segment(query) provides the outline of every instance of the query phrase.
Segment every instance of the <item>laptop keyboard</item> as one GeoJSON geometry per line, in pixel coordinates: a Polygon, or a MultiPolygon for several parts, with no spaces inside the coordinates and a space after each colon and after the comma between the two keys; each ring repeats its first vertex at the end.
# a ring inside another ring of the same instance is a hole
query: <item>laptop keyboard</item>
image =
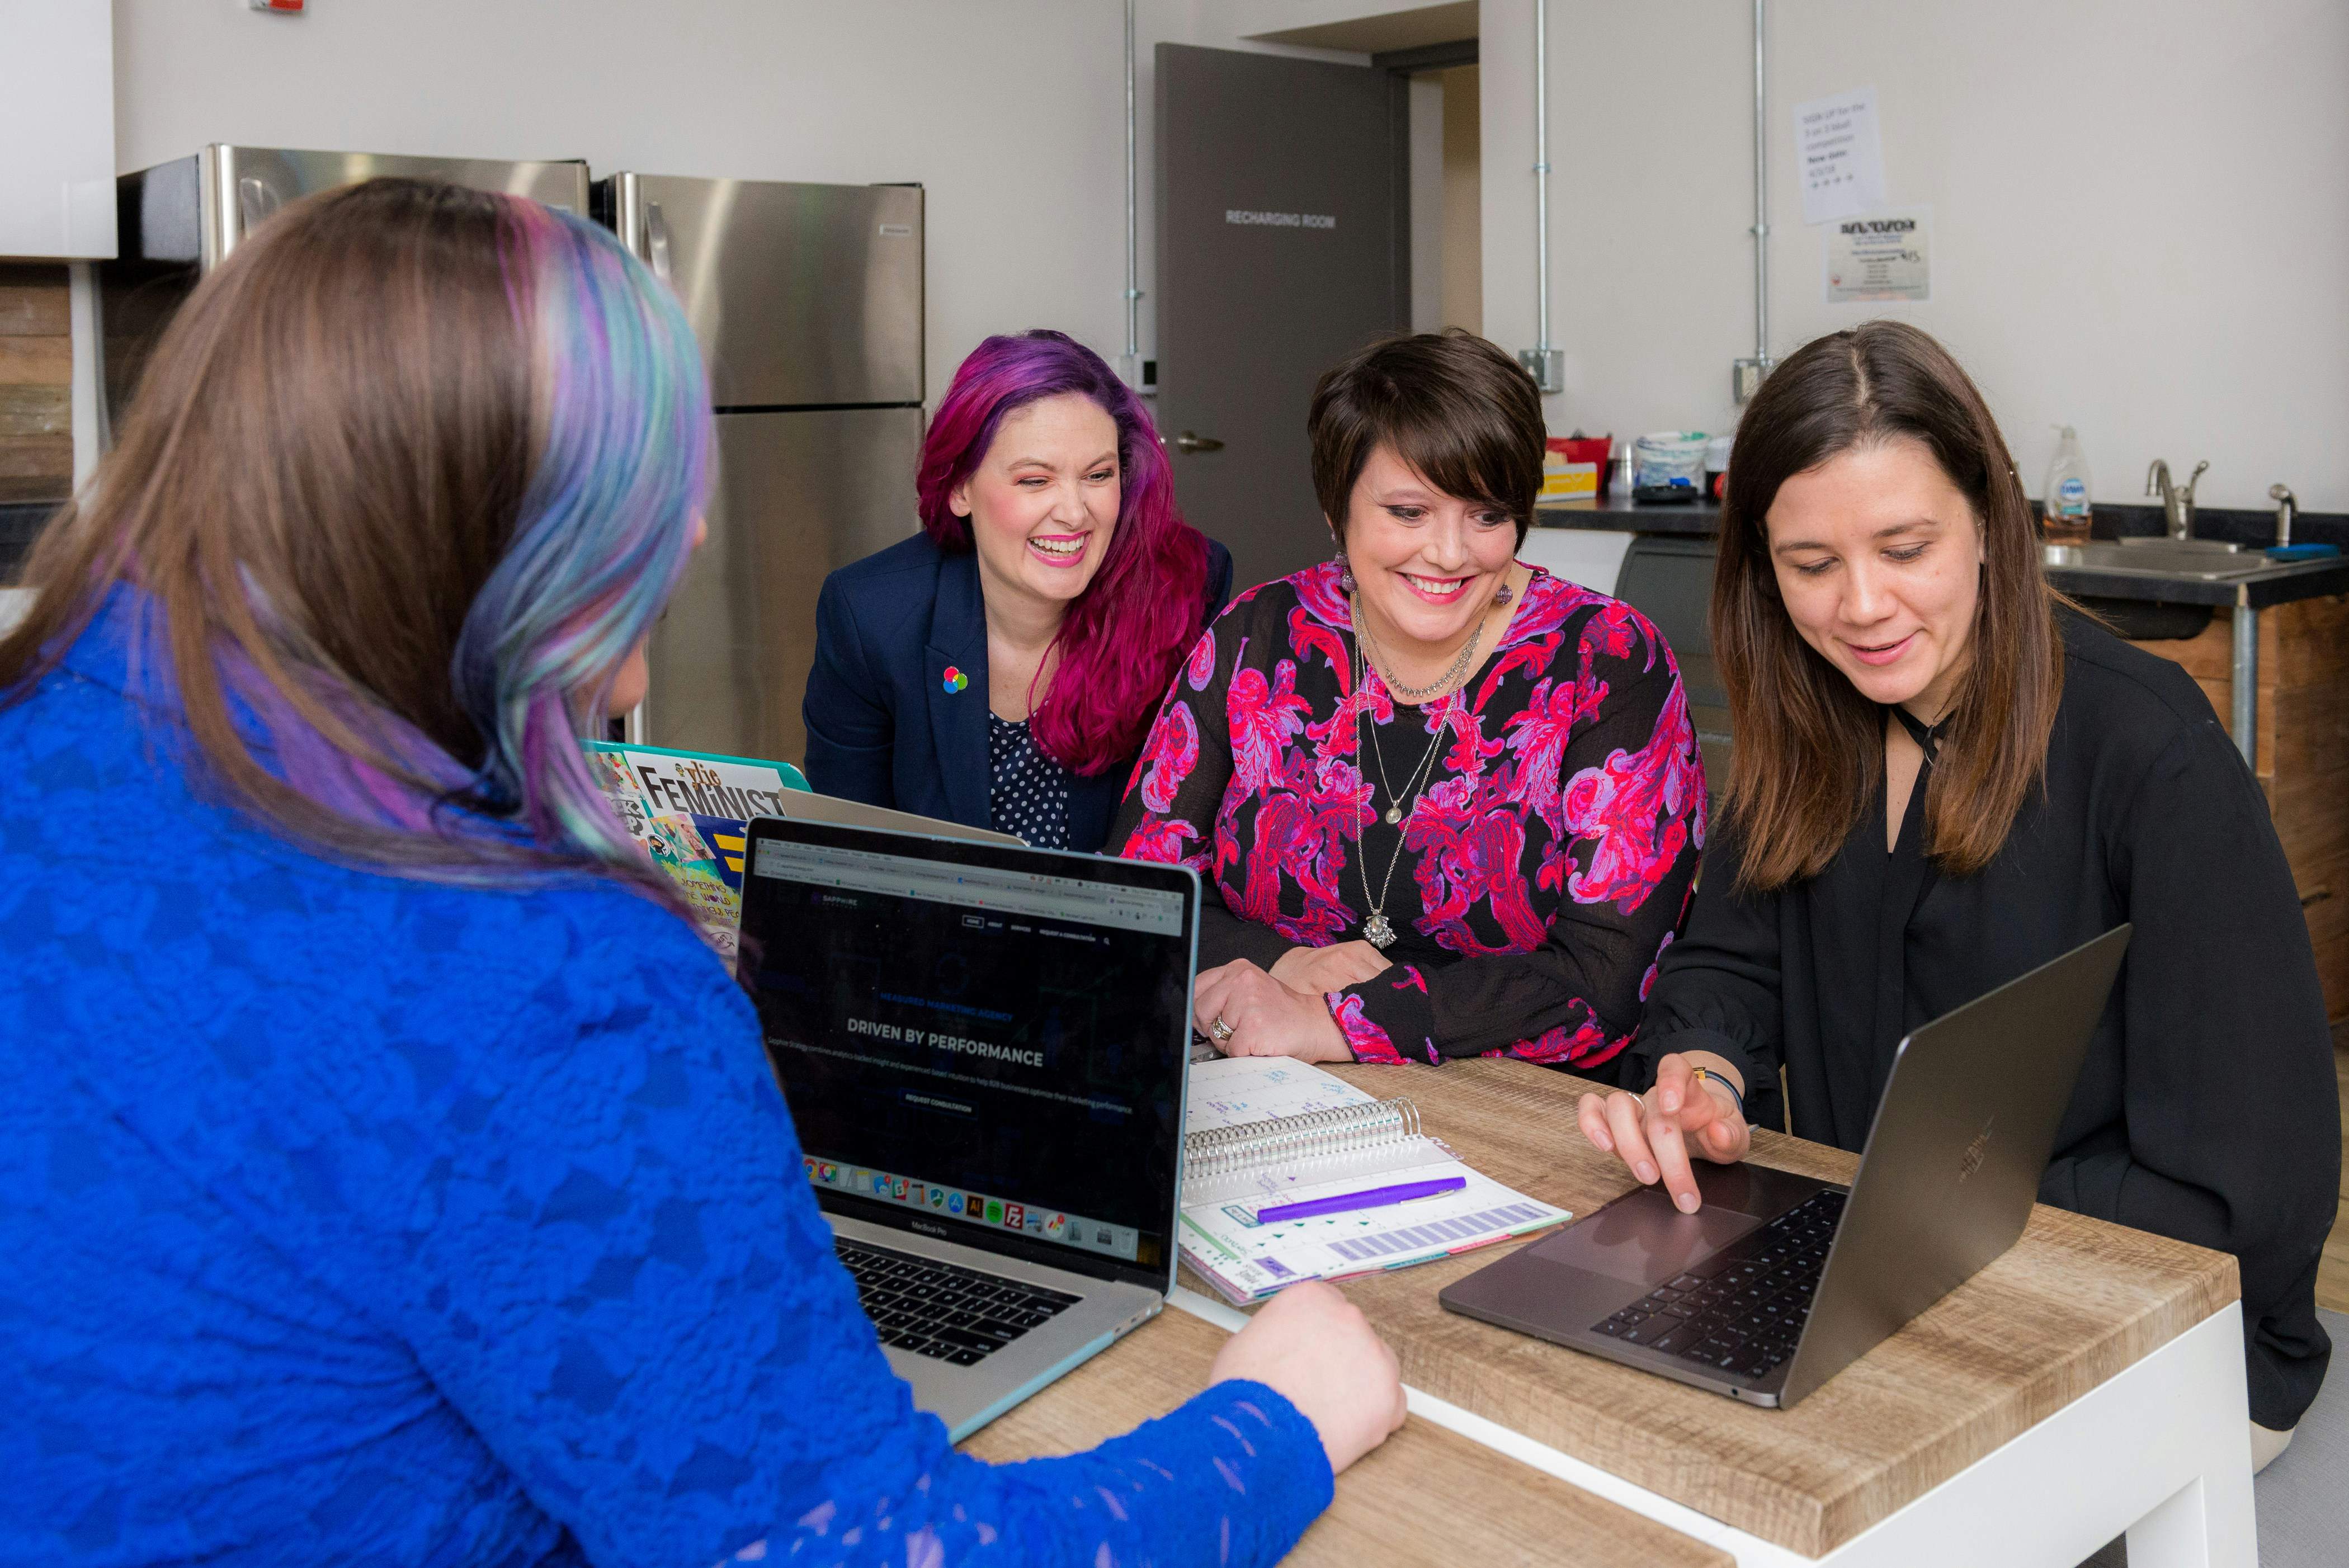
{"type": "Polygon", "coordinates": [[[1763,1377],[1790,1356],[1800,1338],[1847,1192],[1823,1191],[1593,1327],[1594,1331],[1744,1379],[1763,1377]]]}
{"type": "Polygon", "coordinates": [[[1076,1303],[1080,1297],[979,1272],[836,1237],[835,1252],[856,1283],[862,1307],[875,1325],[881,1343],[958,1366],[973,1366],[1076,1303]]]}

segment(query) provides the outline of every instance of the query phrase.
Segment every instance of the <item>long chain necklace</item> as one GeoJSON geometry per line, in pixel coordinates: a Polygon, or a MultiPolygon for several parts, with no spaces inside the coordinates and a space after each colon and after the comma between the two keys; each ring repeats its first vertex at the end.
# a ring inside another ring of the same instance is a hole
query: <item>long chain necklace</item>
{"type": "MultiPolygon", "coordinates": [[[[1398,938],[1382,911],[1404,845],[1400,836],[1374,897],[1369,885],[1367,861],[1368,815],[1362,815],[1358,825],[1358,842],[1365,848],[1357,870],[1369,913],[1362,927],[1365,938],[1382,951],[1398,938]]],[[[1440,719],[1423,755],[1407,778],[1405,789],[1396,792],[1385,769],[1375,724],[1369,728],[1368,748],[1391,801],[1383,820],[1392,827],[1401,823],[1405,801],[1417,794],[1430,773],[1449,723],[1440,719]]],[[[1369,675],[1368,639],[1357,603],[1350,603],[1356,634],[1354,690],[1359,695],[1369,675]]],[[[1453,684],[1481,635],[1481,621],[1465,649],[1443,679],[1419,692],[1424,697],[1453,684]]],[[[1367,703],[1357,702],[1357,758],[1365,750],[1363,723],[1367,703]]],[[[1410,691],[1388,680],[1390,689],[1402,695],[1410,691]]]]}

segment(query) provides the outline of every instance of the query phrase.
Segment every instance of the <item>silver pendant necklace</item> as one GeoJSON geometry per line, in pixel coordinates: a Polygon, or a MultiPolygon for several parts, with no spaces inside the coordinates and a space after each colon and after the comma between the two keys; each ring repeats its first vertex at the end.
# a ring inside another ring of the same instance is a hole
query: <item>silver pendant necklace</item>
{"type": "MultiPolygon", "coordinates": [[[[1364,814],[1358,823],[1358,842],[1365,849],[1357,869],[1369,914],[1363,923],[1363,937],[1381,951],[1397,940],[1397,934],[1382,911],[1403,847],[1400,837],[1374,897],[1368,881],[1366,836],[1369,818],[1364,814]]],[[[1430,773],[1449,723],[1440,717],[1434,732],[1400,794],[1393,788],[1385,769],[1375,725],[1370,727],[1367,746],[1391,801],[1383,819],[1390,827],[1402,823],[1406,800],[1416,795],[1430,773]]],[[[1358,696],[1371,669],[1358,604],[1350,604],[1356,631],[1354,689],[1358,696]]],[[[1444,679],[1423,690],[1423,695],[1433,694],[1453,682],[1478,638],[1473,634],[1468,646],[1444,679]]],[[[1365,748],[1363,727],[1365,704],[1358,703],[1356,716],[1358,759],[1365,748]]],[[[1390,690],[1404,691],[1389,681],[1390,690]]]]}

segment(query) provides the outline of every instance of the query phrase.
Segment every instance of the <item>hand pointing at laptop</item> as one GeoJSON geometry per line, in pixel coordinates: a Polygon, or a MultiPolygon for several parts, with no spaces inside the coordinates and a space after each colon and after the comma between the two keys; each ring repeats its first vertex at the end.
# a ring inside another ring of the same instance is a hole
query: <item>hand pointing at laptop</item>
{"type": "Polygon", "coordinates": [[[1616,1154],[1643,1185],[1661,1181],[1681,1212],[1693,1213],[1701,1202],[1691,1161],[1692,1155],[1723,1165],[1744,1160],[1751,1145],[1750,1129],[1741,1109],[1744,1086],[1738,1074],[1722,1058],[1709,1052],[1669,1053],[1659,1058],[1656,1084],[1641,1096],[1622,1090],[1582,1096],[1577,1119],[1583,1135],[1600,1150],[1616,1154]]]}

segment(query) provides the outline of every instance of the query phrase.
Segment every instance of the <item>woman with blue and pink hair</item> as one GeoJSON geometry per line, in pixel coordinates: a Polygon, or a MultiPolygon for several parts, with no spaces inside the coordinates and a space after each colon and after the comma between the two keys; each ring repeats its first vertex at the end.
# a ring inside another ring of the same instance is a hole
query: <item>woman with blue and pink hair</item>
{"type": "Polygon", "coordinates": [[[987,338],[959,366],[926,434],[916,482],[922,531],[829,576],[821,593],[817,649],[804,702],[807,776],[819,791],[1015,834],[1035,846],[1099,851],[1152,717],[1185,653],[1229,596],[1230,554],[1185,523],[1174,500],[1171,469],[1145,407],[1097,355],[1058,331],[987,338]]]}
{"type": "Polygon", "coordinates": [[[155,350],[115,451],[36,546],[30,616],[0,643],[0,1057],[10,1084],[0,1102],[0,1562],[273,1563],[1273,1563],[1330,1498],[1331,1477],[1402,1421],[1393,1358],[1334,1290],[1287,1294],[1224,1346],[1205,1391],[1157,1421],[1089,1452],[997,1469],[959,1455],[891,1371],[816,1208],[750,1006],[603,802],[580,742],[641,692],[640,648],[698,539],[711,420],[695,341],[674,300],[600,228],[512,197],[385,180],[315,198],[275,215],[197,289],[155,350]]]}

